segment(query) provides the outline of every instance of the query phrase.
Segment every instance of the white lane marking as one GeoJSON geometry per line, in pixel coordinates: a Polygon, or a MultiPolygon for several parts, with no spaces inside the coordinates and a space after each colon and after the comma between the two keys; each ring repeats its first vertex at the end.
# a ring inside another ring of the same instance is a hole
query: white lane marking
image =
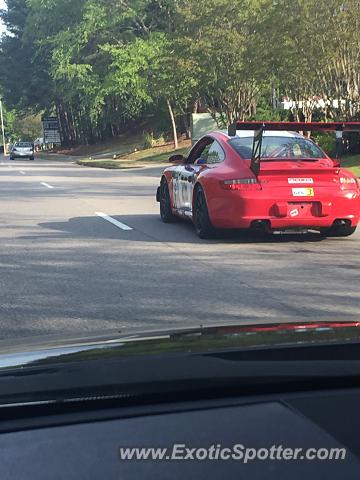
{"type": "Polygon", "coordinates": [[[10,169],[14,168],[10,165],[8,165],[8,168],[10,169]]]}
{"type": "Polygon", "coordinates": [[[26,172],[22,170],[20,170],[19,173],[23,175],[26,175],[26,172]]]}
{"type": "Polygon", "coordinates": [[[55,188],[53,186],[45,182],[41,182],[41,185],[47,188],[51,189],[55,188]]]}
{"type": "Polygon", "coordinates": [[[125,224],[120,222],[113,218],[102,212],[95,212],[97,216],[98,216],[109,222],[119,228],[125,231],[129,231],[133,230],[132,228],[125,224]]]}

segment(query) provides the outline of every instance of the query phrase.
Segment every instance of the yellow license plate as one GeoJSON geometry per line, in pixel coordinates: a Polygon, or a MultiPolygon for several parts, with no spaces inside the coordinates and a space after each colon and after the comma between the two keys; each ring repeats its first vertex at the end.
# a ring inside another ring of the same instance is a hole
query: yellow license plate
{"type": "Polygon", "coordinates": [[[295,197],[313,197],[314,195],[314,189],[312,188],[293,188],[292,191],[292,195],[295,197]]]}

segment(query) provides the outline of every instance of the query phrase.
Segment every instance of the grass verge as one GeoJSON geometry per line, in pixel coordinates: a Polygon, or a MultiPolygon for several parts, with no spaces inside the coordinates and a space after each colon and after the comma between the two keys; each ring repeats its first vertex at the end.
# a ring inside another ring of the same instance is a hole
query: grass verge
{"type": "Polygon", "coordinates": [[[102,159],[86,159],[78,160],[76,163],[83,166],[110,169],[115,169],[138,168],[143,166],[161,164],[166,163],[171,155],[176,154],[184,154],[188,151],[188,147],[182,147],[175,151],[166,146],[162,147],[156,147],[151,149],[138,151],[114,160],[102,159]]]}
{"type": "MultiPolygon", "coordinates": [[[[118,169],[137,168],[148,165],[153,165],[166,163],[171,155],[176,154],[186,154],[189,149],[190,144],[184,145],[184,141],[181,147],[175,151],[168,145],[166,145],[145,150],[141,150],[122,157],[115,160],[103,159],[83,159],[76,162],[77,164],[88,167],[94,167],[108,169],[118,169]]],[[[351,155],[343,157],[340,164],[351,171],[360,178],[360,154],[357,155],[351,155]]]]}
{"type": "Polygon", "coordinates": [[[118,160],[99,160],[86,159],[82,160],[78,160],[76,163],[79,165],[87,167],[91,167],[109,169],[119,169],[134,168],[138,168],[142,166],[143,165],[124,164],[122,163],[118,160]]]}
{"type": "Polygon", "coordinates": [[[353,172],[353,173],[359,177],[360,177],[360,156],[359,154],[357,155],[352,155],[346,156],[341,159],[341,165],[346,168],[353,172]]]}

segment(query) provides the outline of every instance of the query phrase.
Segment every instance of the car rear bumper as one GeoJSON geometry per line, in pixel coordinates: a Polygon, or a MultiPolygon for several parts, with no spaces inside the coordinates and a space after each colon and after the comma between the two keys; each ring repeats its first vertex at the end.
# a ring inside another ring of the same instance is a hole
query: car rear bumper
{"type": "Polygon", "coordinates": [[[277,230],[303,228],[317,229],[331,227],[337,219],[346,220],[352,227],[356,227],[360,219],[360,197],[358,192],[352,191],[342,191],[335,195],[319,198],[306,198],[302,199],[294,198],[265,198],[256,192],[246,193],[232,192],[228,195],[220,197],[209,203],[209,215],[214,226],[218,228],[251,228],[258,222],[265,222],[270,230],[277,230]]]}
{"type": "Polygon", "coordinates": [[[34,155],[34,153],[23,153],[15,152],[17,153],[12,153],[10,154],[11,158],[26,158],[33,157],[34,155]]]}

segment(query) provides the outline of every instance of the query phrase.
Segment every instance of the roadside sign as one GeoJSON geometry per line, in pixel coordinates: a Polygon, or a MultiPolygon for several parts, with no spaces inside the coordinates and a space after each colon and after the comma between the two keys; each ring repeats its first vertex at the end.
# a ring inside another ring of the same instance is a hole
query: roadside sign
{"type": "Polygon", "coordinates": [[[44,137],[44,143],[47,144],[52,144],[61,145],[61,138],[60,134],[58,118],[56,117],[48,116],[42,118],[44,137]]]}

